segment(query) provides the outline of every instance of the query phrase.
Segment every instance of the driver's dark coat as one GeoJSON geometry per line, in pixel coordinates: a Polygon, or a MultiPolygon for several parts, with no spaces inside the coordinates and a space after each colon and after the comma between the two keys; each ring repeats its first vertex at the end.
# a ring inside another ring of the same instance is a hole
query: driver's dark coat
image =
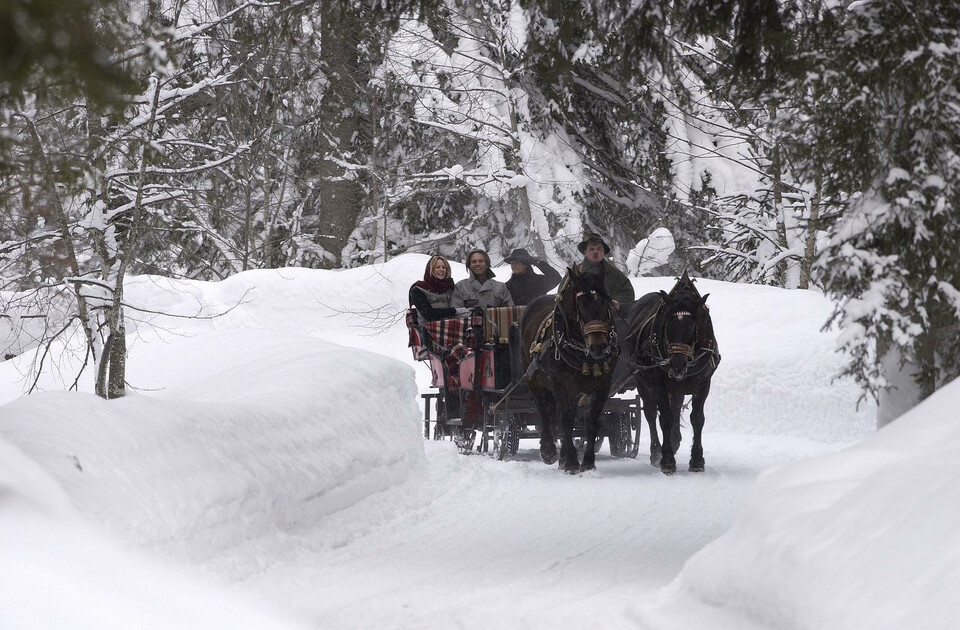
{"type": "Polygon", "coordinates": [[[513,274],[505,284],[516,306],[525,306],[538,297],[545,295],[561,281],[561,275],[546,262],[542,261],[535,265],[544,275],[537,275],[528,267],[525,273],[513,274]]]}
{"type": "Polygon", "coordinates": [[[604,286],[610,298],[618,302],[620,313],[627,313],[635,299],[635,293],[632,285],[627,277],[614,265],[605,259],[595,262],[585,258],[577,267],[581,274],[599,274],[603,266],[604,278],[604,286]]]}

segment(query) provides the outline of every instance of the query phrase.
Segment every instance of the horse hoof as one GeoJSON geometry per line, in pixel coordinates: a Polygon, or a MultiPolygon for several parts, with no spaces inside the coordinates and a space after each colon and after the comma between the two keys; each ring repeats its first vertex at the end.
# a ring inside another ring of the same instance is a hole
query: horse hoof
{"type": "Polygon", "coordinates": [[[553,465],[551,464],[556,463],[558,458],[556,446],[550,443],[550,447],[541,446],[540,451],[540,457],[543,462],[548,465],[553,465]]]}
{"type": "Polygon", "coordinates": [[[671,476],[675,474],[676,470],[675,468],[667,468],[661,467],[661,471],[664,475],[669,476],[671,476]]]}
{"type": "Polygon", "coordinates": [[[580,466],[580,472],[585,472],[589,471],[596,470],[596,468],[595,464],[589,464],[585,463],[580,466]]]}
{"type": "Polygon", "coordinates": [[[705,462],[701,460],[699,461],[691,461],[689,465],[689,472],[704,472],[705,468],[705,462]]]}
{"type": "Polygon", "coordinates": [[[651,454],[650,459],[650,465],[656,467],[660,466],[662,456],[659,452],[655,454],[651,454]]]}
{"type": "Polygon", "coordinates": [[[676,471],[676,462],[665,459],[660,462],[661,472],[666,475],[673,475],[676,471]]]}
{"type": "Polygon", "coordinates": [[[579,460],[575,457],[562,457],[559,464],[560,469],[569,474],[578,474],[581,469],[579,460]]]}

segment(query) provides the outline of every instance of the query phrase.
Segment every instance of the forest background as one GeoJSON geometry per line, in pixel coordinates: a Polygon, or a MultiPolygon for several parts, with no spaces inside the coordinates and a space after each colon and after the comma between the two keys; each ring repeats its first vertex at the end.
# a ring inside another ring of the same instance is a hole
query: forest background
{"type": "Polygon", "coordinates": [[[960,5],[932,0],[690,0],[631,2],[592,0],[251,1],[233,0],[49,0],[44,3],[0,0],[0,273],[3,317],[20,343],[8,355],[39,345],[37,373],[65,347],[80,352],[97,375],[97,394],[111,398],[125,394],[125,319],[138,311],[123,295],[123,278],[132,273],[215,280],[249,269],[296,266],[333,268],[375,263],[404,252],[441,253],[458,260],[475,247],[488,249],[495,261],[517,246],[562,266],[578,260],[576,246],[587,229],[606,235],[614,261],[633,275],[678,273],[826,292],[837,301],[833,318],[864,394],[882,397],[892,384],[902,387],[882,423],[960,374],[960,153],[960,5]]]}

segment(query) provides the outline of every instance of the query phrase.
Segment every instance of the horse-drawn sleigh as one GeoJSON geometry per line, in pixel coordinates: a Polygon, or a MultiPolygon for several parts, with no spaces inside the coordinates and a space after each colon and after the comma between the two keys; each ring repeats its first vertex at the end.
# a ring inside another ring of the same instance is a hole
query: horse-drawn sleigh
{"type": "MultiPolygon", "coordinates": [[[[414,358],[428,363],[431,370],[431,387],[436,390],[424,394],[424,435],[436,439],[452,439],[463,452],[477,451],[491,454],[496,459],[509,459],[517,453],[521,439],[540,439],[539,419],[535,402],[526,383],[521,365],[522,350],[519,332],[519,320],[525,307],[475,308],[470,317],[418,323],[414,313],[408,313],[407,321],[414,358]]],[[[608,439],[611,454],[617,457],[637,454],[632,448],[638,413],[635,399],[613,398],[607,401],[603,416],[603,436],[608,439]]],[[[576,420],[575,437],[586,435],[582,413],[576,420]]]]}
{"type": "Polygon", "coordinates": [[[694,439],[690,470],[703,470],[701,439],[704,401],[719,357],[708,310],[686,273],[671,291],[648,294],[636,302],[620,328],[629,332],[618,340],[614,318],[618,316],[603,288],[603,277],[579,275],[573,267],[556,294],[537,299],[528,306],[475,309],[469,317],[420,323],[412,309],[406,317],[414,358],[429,363],[434,391],[424,395],[424,436],[436,439],[452,438],[463,452],[488,452],[500,460],[516,455],[520,439],[540,439],[540,457],[570,473],[594,468],[594,455],[606,437],[613,457],[636,457],[639,449],[641,404],[650,429],[651,462],[669,474],[675,470],[674,455],[679,447],[681,406],[685,395],[692,395],[694,439]],[[614,383],[614,370],[619,360],[627,363],[620,379],[614,383]],[[662,447],[657,432],[657,412],[664,437],[662,447]],[[631,398],[616,397],[637,387],[637,394],[631,398]],[[577,441],[583,446],[583,463],[578,456],[577,441]]]}

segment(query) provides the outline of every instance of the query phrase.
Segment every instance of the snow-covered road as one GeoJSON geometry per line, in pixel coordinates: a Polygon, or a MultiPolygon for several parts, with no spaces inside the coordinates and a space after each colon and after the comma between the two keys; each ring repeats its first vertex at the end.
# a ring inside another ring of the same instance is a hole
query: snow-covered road
{"type": "MultiPolygon", "coordinates": [[[[502,463],[482,455],[460,456],[450,442],[426,442],[427,466],[404,483],[361,502],[312,529],[272,541],[256,540],[221,562],[250,562],[250,553],[264,564],[234,588],[250,596],[263,597],[315,628],[397,629],[452,628],[544,628],[589,620],[600,628],[637,628],[634,611],[677,575],[688,557],[729,528],[757,474],[771,466],[841,447],[799,439],[768,438],[705,432],[706,473],[665,476],[644,459],[645,437],[638,460],[612,458],[602,449],[597,471],[572,477],[538,461],[535,440],[523,440],[516,460],[502,463]]],[[[689,445],[689,434],[684,437],[683,454],[689,445]]]]}
{"type": "MultiPolygon", "coordinates": [[[[0,626],[13,628],[90,627],[106,630],[153,627],[208,630],[211,616],[236,629],[231,619],[253,619],[249,611],[148,567],[144,554],[204,576],[233,593],[230,600],[281,616],[276,624],[256,622],[257,630],[288,626],[284,614],[308,629],[546,628],[569,622],[605,628],[674,629],[679,618],[712,630],[745,630],[744,619],[763,619],[769,629],[798,614],[815,621],[828,614],[804,595],[832,587],[815,566],[854,570],[859,559],[834,567],[855,527],[804,572],[804,523],[829,528],[832,501],[893,456],[860,455],[854,468],[834,464],[768,486],[759,504],[779,506],[769,513],[747,500],[755,481],[779,465],[842,449],[874,433],[873,411],[855,408],[859,390],[849,381],[834,379],[844,359],[835,353],[835,332],[820,330],[832,307],[821,294],[703,280],[723,356],[706,408],[704,474],[686,473],[691,431],[685,426],[678,473],[668,478],[647,463],[648,437],[644,431],[638,460],[612,459],[603,447],[594,472],[571,477],[539,462],[536,440],[523,440],[516,461],[498,462],[484,455],[462,456],[451,442],[423,441],[418,393],[430,392],[428,368],[412,360],[402,319],[410,279],[420,276],[427,257],[409,254],[380,267],[335,271],[296,269],[250,271],[215,283],[137,277],[126,290],[144,312],[172,314],[143,316],[130,336],[129,380],[137,387],[126,398],[107,402],[89,394],[58,392],[64,381],[48,374],[39,382],[50,394],[20,397],[30,356],[0,364],[0,436],[0,530],[0,583],[29,604],[0,611],[0,626]],[[112,556],[77,533],[85,525],[131,552],[120,572],[112,556]],[[793,590],[745,597],[770,583],[767,559],[796,577],[793,590]],[[719,550],[714,541],[744,522],[750,545],[735,537],[719,550]],[[688,558],[703,558],[705,545],[712,562],[692,576],[682,573],[688,558]],[[28,548],[9,543],[25,532],[36,538],[28,548]],[[812,504],[816,504],[794,526],[790,516],[812,504]],[[76,584],[86,585],[90,595],[75,598],[76,584]]],[[[636,278],[637,293],[669,288],[670,278],[636,278]]],[[[866,618],[874,609],[868,597],[853,612],[866,618]]],[[[891,572],[888,593],[900,586],[891,572]]]]}

